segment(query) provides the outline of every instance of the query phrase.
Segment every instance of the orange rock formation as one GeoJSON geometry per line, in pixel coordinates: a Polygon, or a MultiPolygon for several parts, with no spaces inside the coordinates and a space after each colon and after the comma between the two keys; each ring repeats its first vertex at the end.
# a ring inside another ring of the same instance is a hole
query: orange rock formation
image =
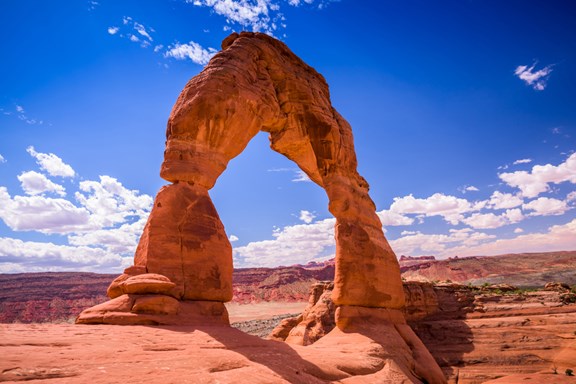
{"type": "MultiPolygon", "coordinates": [[[[204,70],[187,84],[177,100],[168,122],[166,148],[160,176],[174,184],[163,187],[158,194],[135,255],[134,265],[116,280],[110,291],[122,294],[111,301],[83,312],[77,320],[81,323],[145,323],[172,324],[179,313],[170,297],[178,298],[183,306],[191,302],[221,303],[232,299],[232,250],[221,222],[208,193],[231,160],[242,152],[253,137],[260,131],[269,133],[271,148],[295,162],[315,183],[325,189],[329,200],[329,210],[335,217],[336,259],[333,301],[338,307],[335,318],[337,326],[329,339],[323,338],[320,344],[345,344],[348,333],[363,333],[366,342],[379,344],[384,356],[393,363],[395,377],[403,376],[405,380],[415,382],[423,377],[428,383],[444,382],[443,376],[424,346],[407,325],[403,317],[404,296],[398,262],[384,235],[374,204],[368,194],[368,184],[358,173],[351,127],[331,105],[328,85],[322,76],[291,52],[286,45],[264,34],[243,32],[231,35],[223,41],[221,52],[214,56],[204,70]],[[152,293],[145,285],[132,283],[133,276],[143,273],[164,277],[175,286],[166,286],[159,292],[165,299],[146,305],[135,295],[152,293]],[[170,312],[162,309],[162,301],[171,307],[170,312]]],[[[219,308],[212,308],[213,315],[205,318],[206,323],[223,319],[219,308]]]]}

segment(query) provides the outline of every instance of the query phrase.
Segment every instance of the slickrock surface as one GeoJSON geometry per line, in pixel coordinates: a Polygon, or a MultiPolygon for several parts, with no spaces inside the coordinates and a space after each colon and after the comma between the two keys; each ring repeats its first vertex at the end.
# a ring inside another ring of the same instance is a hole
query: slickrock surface
{"type": "Polygon", "coordinates": [[[27,325],[0,325],[0,381],[15,381],[57,379],[49,382],[66,383],[195,383],[270,383],[410,383],[419,381],[402,370],[389,355],[395,350],[387,350],[380,345],[385,334],[379,336],[368,333],[340,332],[332,338],[324,337],[322,345],[303,347],[258,338],[229,327],[176,327],[89,325],[55,325],[49,324],[27,325]],[[378,344],[372,338],[378,336],[378,344]]]}

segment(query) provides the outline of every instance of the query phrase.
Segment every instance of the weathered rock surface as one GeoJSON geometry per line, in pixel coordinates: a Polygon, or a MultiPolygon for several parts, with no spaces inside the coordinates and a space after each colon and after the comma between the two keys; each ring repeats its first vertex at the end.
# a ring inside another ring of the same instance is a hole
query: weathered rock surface
{"type": "Polygon", "coordinates": [[[177,286],[177,297],[184,300],[205,300],[226,302],[232,300],[232,249],[216,210],[205,188],[184,182],[180,182],[163,187],[156,196],[153,209],[144,230],[135,255],[134,264],[146,268],[147,273],[154,273],[166,276],[177,286]]]}
{"type": "MultiPolygon", "coordinates": [[[[549,285],[548,290],[503,292],[496,286],[481,289],[452,283],[439,284],[408,282],[404,284],[406,300],[405,318],[418,337],[411,346],[414,355],[418,354],[420,340],[439,364],[450,383],[467,384],[483,383],[493,379],[500,383],[521,383],[526,378],[540,382],[575,382],[557,375],[551,375],[555,369],[560,375],[576,366],[576,304],[564,302],[565,288],[562,284],[549,285]],[[495,380],[501,376],[516,375],[508,379],[495,380]]],[[[304,344],[315,341],[305,332],[301,332],[312,323],[309,316],[302,316],[310,311],[310,305],[301,316],[284,320],[274,329],[269,337],[275,339],[285,339],[292,344],[304,344]]],[[[315,319],[335,319],[339,328],[346,328],[348,320],[365,317],[366,308],[340,307],[335,315],[329,304],[316,307],[315,319]],[[347,311],[342,320],[337,319],[341,311],[347,311]]],[[[322,320],[322,330],[312,328],[314,335],[330,334],[336,326],[328,320],[322,320]]],[[[411,335],[407,328],[395,323],[398,331],[407,340],[411,335]]],[[[415,364],[431,356],[424,351],[415,364]]],[[[389,310],[381,309],[383,316],[388,316],[389,310]]],[[[312,289],[311,300],[317,295],[312,289]]],[[[322,297],[329,298],[329,290],[322,297]]],[[[315,345],[321,342],[322,338],[316,339],[315,345]]],[[[372,321],[379,318],[372,314],[372,321]]]]}
{"type": "Polygon", "coordinates": [[[285,319],[270,333],[269,338],[273,340],[284,341],[292,344],[303,345],[308,345],[312,344],[324,336],[335,327],[335,315],[336,307],[331,299],[331,295],[333,288],[333,283],[329,282],[321,282],[313,285],[311,289],[309,303],[300,316],[285,319]]]}

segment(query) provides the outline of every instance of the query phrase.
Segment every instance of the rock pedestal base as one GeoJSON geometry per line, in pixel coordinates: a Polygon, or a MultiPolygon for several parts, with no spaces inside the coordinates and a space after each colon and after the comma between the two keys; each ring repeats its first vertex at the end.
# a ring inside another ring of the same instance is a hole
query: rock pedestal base
{"type": "Polygon", "coordinates": [[[150,273],[142,273],[143,269],[135,267],[126,269],[124,274],[115,279],[110,286],[107,293],[111,300],[83,311],[76,320],[77,324],[147,325],[220,325],[229,326],[229,317],[223,302],[203,300],[179,300],[180,296],[175,284],[163,275],[150,273]]]}
{"type": "Polygon", "coordinates": [[[123,295],[104,303],[96,306],[82,312],[76,320],[76,324],[100,324],[125,325],[216,325],[229,326],[229,320],[228,313],[223,303],[207,301],[179,301],[169,296],[161,295],[123,295]]]}

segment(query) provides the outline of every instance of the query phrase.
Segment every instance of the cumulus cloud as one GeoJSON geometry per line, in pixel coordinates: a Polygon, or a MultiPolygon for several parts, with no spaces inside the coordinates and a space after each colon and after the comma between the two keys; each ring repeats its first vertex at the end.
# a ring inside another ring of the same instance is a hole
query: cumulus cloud
{"type": "Polygon", "coordinates": [[[309,224],[302,224],[290,226],[275,230],[272,235],[275,239],[251,242],[245,246],[234,248],[234,261],[237,266],[254,266],[267,267],[281,265],[303,264],[313,260],[319,260],[333,257],[333,248],[335,244],[334,235],[335,218],[329,218],[309,224]]]}
{"type": "Polygon", "coordinates": [[[124,258],[117,254],[111,253],[99,248],[59,245],[49,242],[34,242],[4,237],[0,237],[0,273],[32,272],[49,271],[84,271],[117,272],[131,264],[132,258],[124,258]]]}
{"type": "Polygon", "coordinates": [[[494,239],[475,245],[460,245],[456,247],[444,249],[438,256],[445,257],[457,255],[463,256],[486,255],[494,255],[510,253],[539,252],[550,252],[576,249],[576,218],[566,224],[554,225],[550,227],[544,232],[526,234],[511,238],[494,239]]]}
{"type": "Polygon", "coordinates": [[[547,82],[552,71],[552,65],[549,65],[541,69],[535,71],[536,63],[531,66],[521,65],[516,68],[514,74],[520,79],[524,81],[526,85],[530,86],[534,89],[540,91],[544,90],[547,84],[547,82]]]}
{"type": "Polygon", "coordinates": [[[238,237],[234,235],[230,235],[228,239],[231,243],[234,242],[238,241],[239,239],[238,237]]]}
{"type": "Polygon", "coordinates": [[[13,231],[35,231],[48,234],[53,233],[67,233],[80,230],[85,230],[89,228],[89,219],[90,215],[89,211],[82,207],[77,207],[69,201],[61,198],[50,198],[42,196],[15,196],[12,198],[5,187],[0,187],[0,217],[13,231]]]}
{"type": "Polygon", "coordinates": [[[523,205],[522,208],[527,211],[534,211],[528,214],[531,216],[542,216],[561,215],[565,213],[569,208],[566,202],[558,199],[543,197],[531,201],[523,205]]]}
{"type": "Polygon", "coordinates": [[[395,240],[391,240],[390,243],[396,254],[412,255],[427,254],[434,253],[441,256],[458,254],[452,254],[449,250],[454,247],[463,245],[468,247],[475,246],[485,241],[496,238],[496,235],[490,235],[480,232],[475,232],[469,228],[463,229],[451,229],[448,234],[424,234],[420,232],[412,233],[395,240]]]}
{"type": "Polygon", "coordinates": [[[550,184],[559,184],[565,182],[576,184],[576,153],[574,153],[562,163],[556,166],[550,164],[533,166],[532,171],[520,171],[508,173],[502,173],[498,175],[500,179],[509,185],[520,189],[524,197],[531,198],[536,197],[540,194],[550,190],[550,184]]]}
{"type": "Polygon", "coordinates": [[[300,212],[299,219],[305,223],[308,224],[312,222],[316,216],[313,213],[306,210],[301,210],[300,212]]]}
{"type": "Polygon", "coordinates": [[[396,197],[390,207],[390,211],[402,214],[419,214],[427,216],[441,216],[448,222],[454,226],[463,220],[463,214],[469,212],[477,211],[483,207],[485,203],[472,203],[465,199],[440,193],[436,193],[426,199],[415,198],[412,194],[402,197],[396,197]]]}
{"type": "Polygon", "coordinates": [[[31,156],[35,158],[37,163],[41,169],[47,171],[51,176],[70,177],[74,177],[75,173],[71,166],[63,162],[61,158],[52,153],[42,153],[36,152],[33,146],[28,146],[27,151],[31,156]]]}
{"type": "Polygon", "coordinates": [[[173,45],[168,47],[168,50],[164,54],[165,57],[170,57],[174,58],[178,60],[182,60],[189,59],[195,63],[203,65],[207,64],[212,57],[218,51],[213,48],[204,49],[201,45],[195,42],[191,41],[187,44],[183,44],[177,43],[173,45]]]}
{"type": "Polygon", "coordinates": [[[136,248],[140,237],[142,233],[147,220],[147,217],[140,217],[139,220],[133,223],[125,223],[116,228],[99,229],[81,233],[75,233],[68,236],[68,243],[73,246],[102,248],[111,254],[132,255],[136,248]]]}
{"type": "Polygon", "coordinates": [[[107,30],[110,35],[115,35],[119,30],[119,28],[114,26],[113,27],[109,27],[108,30],[107,30]]]}
{"type": "Polygon", "coordinates": [[[389,226],[401,226],[410,225],[414,223],[414,219],[396,212],[388,210],[384,210],[377,212],[377,214],[384,227],[389,226]]]}
{"type": "Polygon", "coordinates": [[[44,175],[34,171],[29,171],[21,174],[16,178],[21,182],[21,186],[25,193],[29,195],[37,195],[42,194],[46,192],[52,192],[57,194],[61,196],[65,196],[66,194],[64,187],[51,181],[44,175]]]}
{"type": "Polygon", "coordinates": [[[491,196],[488,202],[487,206],[492,209],[496,210],[507,209],[517,207],[523,205],[523,199],[517,195],[495,191],[491,196]]]}
{"type": "Polygon", "coordinates": [[[100,177],[100,181],[84,181],[80,182],[79,187],[80,191],[75,194],[76,200],[90,212],[90,222],[97,228],[109,227],[124,222],[131,217],[147,217],[148,213],[151,209],[153,201],[152,197],[145,194],[141,194],[136,190],[130,190],[124,187],[117,179],[105,175],[100,177]]]}
{"type": "Polygon", "coordinates": [[[498,228],[508,224],[508,222],[504,216],[496,215],[493,213],[475,213],[464,219],[462,221],[473,228],[480,229],[489,229],[498,228]]]}

